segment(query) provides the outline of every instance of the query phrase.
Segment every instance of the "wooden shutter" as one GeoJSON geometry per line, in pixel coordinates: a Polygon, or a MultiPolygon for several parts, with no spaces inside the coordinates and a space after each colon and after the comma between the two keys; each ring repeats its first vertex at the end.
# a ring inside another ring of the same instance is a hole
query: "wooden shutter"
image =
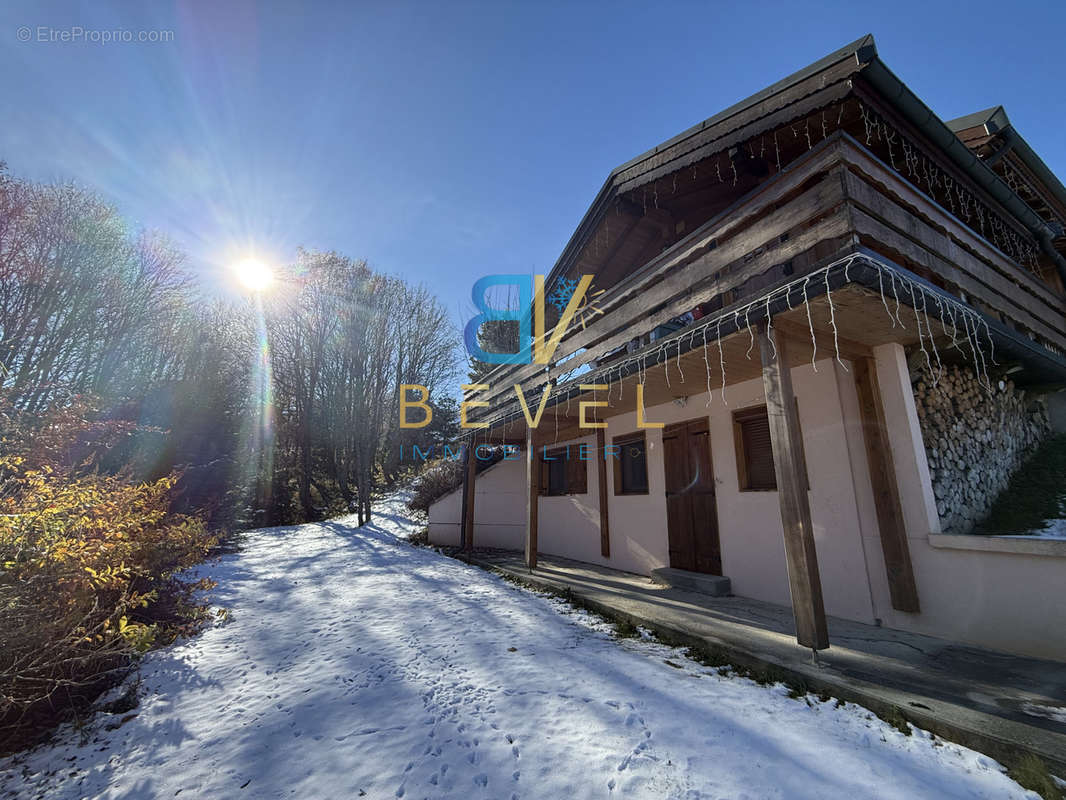
{"type": "Polygon", "coordinates": [[[626,435],[614,438],[613,443],[617,449],[618,458],[613,459],[615,463],[614,473],[615,479],[614,494],[618,495],[629,494],[648,494],[647,467],[647,458],[645,437],[643,433],[626,435]],[[634,456],[634,451],[640,452],[640,456],[634,456]]]}
{"type": "Polygon", "coordinates": [[[736,454],[738,467],[739,489],[748,491],[773,490],[777,489],[769,424],[766,407],[761,406],[756,408],[735,412],[734,417],[736,454]]]}
{"type": "Polygon", "coordinates": [[[748,471],[749,489],[777,489],[768,417],[764,409],[762,416],[749,419],[743,423],[744,433],[744,444],[748,471]]]}
{"type": "MultiPolygon", "coordinates": [[[[741,490],[757,491],[777,490],[772,447],[766,405],[734,412],[735,441],[738,470],[739,486],[741,490]]],[[[810,489],[804,448],[801,435],[799,445],[800,466],[802,471],[801,479],[805,489],[810,489]]],[[[799,413],[797,404],[795,412],[798,426],[799,413]]]]}
{"type": "Polygon", "coordinates": [[[567,479],[566,494],[587,494],[587,461],[582,459],[580,445],[571,445],[570,450],[570,456],[567,462],[567,479]]]}

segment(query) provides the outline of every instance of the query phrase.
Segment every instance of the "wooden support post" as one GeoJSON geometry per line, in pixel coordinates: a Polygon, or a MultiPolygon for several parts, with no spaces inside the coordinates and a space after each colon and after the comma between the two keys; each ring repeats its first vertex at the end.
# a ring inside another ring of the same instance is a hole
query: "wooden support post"
{"type": "Polygon", "coordinates": [[[527,521],[525,547],[525,559],[527,567],[531,571],[537,567],[538,532],[538,505],[540,486],[541,461],[533,434],[533,429],[528,429],[526,439],[526,455],[527,477],[527,521]]]}
{"type": "Polygon", "coordinates": [[[910,555],[895,469],[889,441],[884,409],[876,372],[876,363],[873,358],[862,358],[853,362],[863,434],[892,606],[896,610],[913,613],[920,612],[917,588],[910,555]]]}
{"type": "Polygon", "coordinates": [[[475,492],[477,466],[476,447],[475,440],[471,436],[471,440],[466,449],[465,456],[464,487],[462,523],[462,548],[466,551],[472,550],[474,545],[475,492]]]}
{"type": "Polygon", "coordinates": [[[596,438],[598,482],[598,495],[600,524],[601,554],[605,559],[610,557],[610,542],[608,512],[607,472],[606,449],[605,430],[601,428],[596,428],[596,438]]]}
{"type": "Polygon", "coordinates": [[[783,530],[787,567],[798,643],[816,650],[829,648],[829,643],[808,496],[803,475],[797,414],[786,350],[786,338],[761,324],[758,332],[764,386],[783,530]]]}

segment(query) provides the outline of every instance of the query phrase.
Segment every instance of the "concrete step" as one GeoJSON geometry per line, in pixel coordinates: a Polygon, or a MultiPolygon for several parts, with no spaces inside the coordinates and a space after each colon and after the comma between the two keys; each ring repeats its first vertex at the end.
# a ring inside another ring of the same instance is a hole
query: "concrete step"
{"type": "Polygon", "coordinates": [[[721,597],[731,595],[731,583],[729,577],[694,572],[672,568],[659,568],[651,571],[651,578],[656,583],[678,589],[696,592],[712,596],[721,597]]]}

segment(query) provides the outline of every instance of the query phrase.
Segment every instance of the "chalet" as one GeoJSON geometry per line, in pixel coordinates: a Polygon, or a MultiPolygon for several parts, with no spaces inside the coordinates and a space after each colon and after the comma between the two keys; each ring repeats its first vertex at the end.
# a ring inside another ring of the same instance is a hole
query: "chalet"
{"type": "Polygon", "coordinates": [[[703,574],[706,588],[793,607],[798,643],[816,650],[830,646],[826,615],[1066,661],[1065,540],[969,535],[1013,471],[1060,417],[1056,390],[1066,384],[1066,191],[999,107],[944,123],[882,62],[869,35],[664,142],[611,172],[548,277],[548,293],[590,274],[594,281],[549,363],[497,366],[475,398],[488,404],[470,409],[473,445],[518,445],[522,455],[479,472],[471,458],[464,487],[439,501],[430,510],[430,539],[438,544],[523,550],[530,570],[545,553],[643,575],[703,574]],[[516,383],[534,406],[549,386],[545,414],[534,429],[514,394],[516,383]],[[580,427],[578,405],[591,399],[599,428],[580,427]],[[582,444],[605,457],[565,459],[565,447],[582,444]]]}

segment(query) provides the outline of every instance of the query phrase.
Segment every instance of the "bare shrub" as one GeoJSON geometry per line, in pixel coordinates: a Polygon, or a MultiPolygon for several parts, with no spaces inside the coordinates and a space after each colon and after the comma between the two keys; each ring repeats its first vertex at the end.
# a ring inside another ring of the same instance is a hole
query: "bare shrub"
{"type": "Polygon", "coordinates": [[[407,506],[413,510],[428,513],[429,507],[435,502],[460,486],[462,482],[463,466],[461,460],[441,459],[429,465],[414,483],[414,493],[407,506]]]}

